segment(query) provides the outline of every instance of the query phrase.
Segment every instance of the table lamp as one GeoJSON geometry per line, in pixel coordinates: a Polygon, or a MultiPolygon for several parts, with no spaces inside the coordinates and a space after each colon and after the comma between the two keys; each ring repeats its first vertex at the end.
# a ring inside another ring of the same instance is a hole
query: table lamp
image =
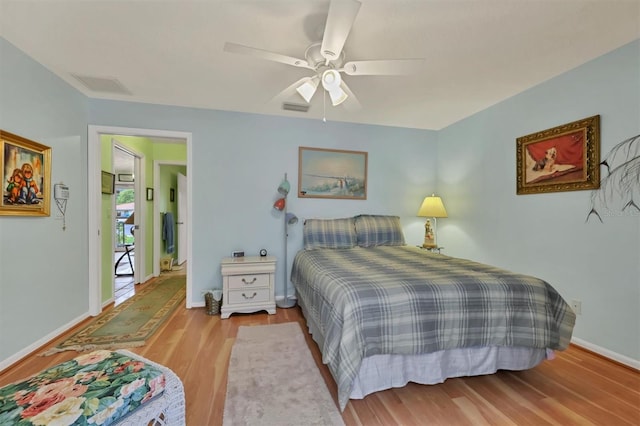
{"type": "Polygon", "coordinates": [[[425,197],[417,214],[418,217],[427,217],[425,225],[425,236],[423,246],[425,248],[437,248],[437,241],[436,218],[444,218],[448,217],[441,198],[433,195],[425,197]],[[433,218],[433,226],[431,222],[429,218],[433,218]]]}

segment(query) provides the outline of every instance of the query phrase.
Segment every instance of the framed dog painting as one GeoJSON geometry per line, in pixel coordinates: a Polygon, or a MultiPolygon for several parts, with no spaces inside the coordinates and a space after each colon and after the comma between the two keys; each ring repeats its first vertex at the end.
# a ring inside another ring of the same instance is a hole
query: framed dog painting
{"type": "Polygon", "coordinates": [[[2,197],[0,201],[0,215],[23,216],[50,216],[50,200],[51,148],[0,129],[0,176],[2,180],[2,197]]]}
{"type": "Polygon", "coordinates": [[[517,183],[517,194],[527,194],[597,189],[600,185],[600,116],[597,115],[521,137],[516,139],[517,183]]]}

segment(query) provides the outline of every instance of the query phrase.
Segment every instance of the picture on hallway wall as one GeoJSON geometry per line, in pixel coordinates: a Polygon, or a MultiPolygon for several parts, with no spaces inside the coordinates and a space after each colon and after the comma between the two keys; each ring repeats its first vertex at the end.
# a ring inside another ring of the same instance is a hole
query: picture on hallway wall
{"type": "Polygon", "coordinates": [[[51,148],[6,131],[0,130],[0,176],[2,180],[2,198],[0,202],[0,215],[11,216],[50,216],[51,158],[51,148]]]}
{"type": "Polygon", "coordinates": [[[517,194],[526,194],[598,189],[600,184],[600,116],[597,115],[525,136],[516,139],[516,159],[517,165],[516,172],[517,194]]]}
{"type": "Polygon", "coordinates": [[[101,193],[111,195],[109,194],[114,194],[115,190],[115,174],[105,171],[101,171],[101,193]]]}
{"type": "Polygon", "coordinates": [[[367,190],[367,152],[303,147],[299,147],[298,198],[318,198],[366,200],[367,190]]]}

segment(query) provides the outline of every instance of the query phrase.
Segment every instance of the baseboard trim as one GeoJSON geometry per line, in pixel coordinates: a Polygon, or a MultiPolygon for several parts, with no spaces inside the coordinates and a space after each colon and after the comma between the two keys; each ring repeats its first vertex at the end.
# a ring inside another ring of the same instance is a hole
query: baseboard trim
{"type": "Polygon", "coordinates": [[[33,352],[46,345],[80,323],[90,317],[89,312],[85,312],[84,314],[74,319],[62,326],[51,332],[27,347],[11,356],[1,361],[0,362],[0,373],[14,364],[18,362],[33,352]]]}
{"type": "Polygon", "coordinates": [[[575,337],[571,339],[571,343],[582,348],[592,352],[605,358],[619,363],[634,369],[636,370],[640,370],[640,361],[612,351],[589,342],[575,337]]]}

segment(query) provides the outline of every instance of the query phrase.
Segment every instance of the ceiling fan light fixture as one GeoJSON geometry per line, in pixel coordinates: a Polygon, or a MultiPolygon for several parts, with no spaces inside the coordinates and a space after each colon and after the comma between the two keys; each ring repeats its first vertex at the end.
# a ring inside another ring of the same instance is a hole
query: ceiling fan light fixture
{"type": "MultiPolygon", "coordinates": [[[[311,70],[315,75],[301,78],[288,86],[272,99],[278,104],[283,100],[295,95],[295,91],[306,101],[306,105],[287,102],[283,103],[284,110],[306,111],[321,82],[324,90],[329,93],[333,107],[346,101],[343,109],[354,112],[362,107],[354,94],[341,78],[341,73],[351,76],[364,76],[369,75],[386,76],[412,74],[423,71],[425,59],[385,59],[346,61],[344,46],[363,2],[356,0],[329,0],[329,6],[321,41],[313,43],[307,47],[303,59],[261,49],[228,42],[224,44],[224,52],[248,55],[262,59],[311,70]]],[[[322,99],[326,99],[325,92],[322,99]]]]}
{"type": "Polygon", "coordinates": [[[325,90],[329,93],[333,106],[339,105],[347,99],[348,97],[347,93],[340,87],[342,82],[340,74],[336,69],[330,69],[323,72],[322,77],[322,84],[325,90]]]}
{"type": "Polygon", "coordinates": [[[333,106],[337,106],[344,102],[348,97],[347,93],[343,91],[339,86],[338,88],[334,89],[332,89],[329,93],[332,103],[333,106]]]}
{"type": "Polygon", "coordinates": [[[333,69],[330,69],[323,72],[322,77],[322,83],[324,88],[329,92],[337,88],[340,88],[341,78],[339,72],[333,69]]]}
{"type": "Polygon", "coordinates": [[[295,89],[307,103],[310,103],[311,99],[315,93],[317,89],[319,82],[319,77],[315,77],[309,79],[295,89]]]}

